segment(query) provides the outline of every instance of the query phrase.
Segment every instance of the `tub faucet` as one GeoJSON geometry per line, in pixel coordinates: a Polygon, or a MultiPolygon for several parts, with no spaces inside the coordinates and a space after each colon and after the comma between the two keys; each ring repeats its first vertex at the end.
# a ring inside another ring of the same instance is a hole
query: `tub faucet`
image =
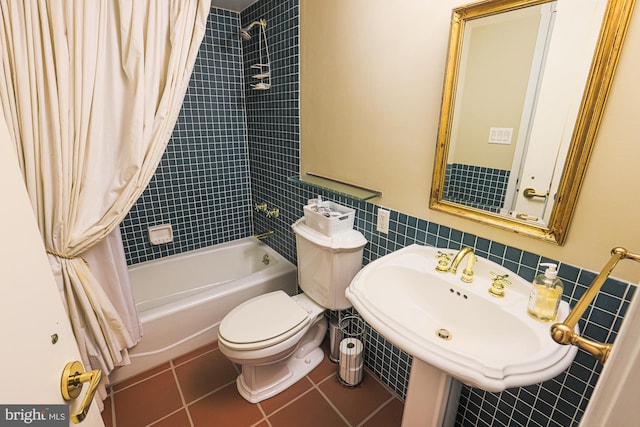
{"type": "Polygon", "coordinates": [[[274,235],[274,231],[272,230],[270,230],[263,233],[254,235],[254,238],[258,240],[261,240],[271,236],[274,235]]]}
{"type": "Polygon", "coordinates": [[[460,264],[466,255],[467,261],[466,266],[462,273],[461,278],[462,282],[469,283],[473,281],[474,270],[473,272],[476,261],[476,255],[474,254],[472,249],[468,247],[464,247],[456,254],[451,263],[447,271],[455,274],[460,264]]]}

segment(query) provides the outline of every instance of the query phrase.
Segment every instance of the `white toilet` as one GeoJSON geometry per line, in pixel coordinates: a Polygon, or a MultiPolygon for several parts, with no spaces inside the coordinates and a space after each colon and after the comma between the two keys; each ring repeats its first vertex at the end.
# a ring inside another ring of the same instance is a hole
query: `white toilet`
{"type": "Polygon", "coordinates": [[[298,266],[298,283],[304,293],[292,296],[280,291],[265,294],[244,302],[234,309],[222,320],[218,332],[218,345],[223,354],[231,361],[242,366],[242,372],[237,379],[237,388],[242,397],[252,403],[256,403],[282,392],[306,375],[322,361],[324,354],[319,347],[326,333],[327,321],[324,315],[325,309],[342,310],[352,306],[343,293],[362,265],[363,249],[367,241],[362,234],[352,229],[329,237],[309,227],[302,218],[292,225],[296,235],[298,266]]]}

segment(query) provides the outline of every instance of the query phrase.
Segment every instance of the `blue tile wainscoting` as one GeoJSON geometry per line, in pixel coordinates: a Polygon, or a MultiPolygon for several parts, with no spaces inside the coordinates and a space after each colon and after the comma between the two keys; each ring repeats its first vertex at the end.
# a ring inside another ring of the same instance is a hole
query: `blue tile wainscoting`
{"type": "MultiPolygon", "coordinates": [[[[207,30],[179,119],[166,152],[152,181],[121,226],[128,263],[132,264],[233,240],[272,229],[276,233],[264,241],[295,263],[295,239],[290,225],[302,215],[305,201],[317,195],[356,209],[355,227],[369,240],[363,256],[365,264],[405,246],[416,243],[453,249],[469,245],[480,256],[494,261],[530,281],[541,270],[538,264],[552,260],[516,248],[391,210],[390,230],[386,235],[375,232],[375,205],[288,182],[288,178],[299,172],[299,1],[260,0],[239,14],[215,8],[211,9],[207,30]],[[260,18],[268,20],[267,34],[272,64],[272,89],[257,92],[250,88],[248,68],[255,57],[257,37],[242,42],[238,34],[238,28],[260,18]],[[146,235],[146,227],[170,222],[174,230],[174,243],[150,247],[146,235]],[[269,218],[252,207],[262,202],[281,211],[279,218],[269,218]]],[[[578,426],[601,371],[601,365],[580,349],[574,362],[563,374],[541,384],[494,393],[464,386],[456,420],[457,426],[578,426]]],[[[614,341],[636,286],[610,278],[579,324],[584,335],[605,342],[614,341]]],[[[369,328],[367,335],[365,360],[368,367],[402,397],[406,395],[411,357],[369,328]]],[[[559,274],[565,285],[564,298],[573,306],[597,274],[578,267],[560,263],[559,274]]]]}
{"type": "Polygon", "coordinates": [[[510,174],[509,170],[491,168],[455,163],[447,164],[445,178],[445,187],[447,190],[443,196],[445,200],[488,211],[498,213],[504,204],[507,186],[510,174]]]}

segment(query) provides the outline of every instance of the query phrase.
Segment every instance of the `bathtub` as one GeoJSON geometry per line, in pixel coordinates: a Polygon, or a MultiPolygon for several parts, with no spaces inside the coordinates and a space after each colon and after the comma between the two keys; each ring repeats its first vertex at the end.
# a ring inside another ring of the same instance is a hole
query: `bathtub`
{"type": "Polygon", "coordinates": [[[111,383],[119,382],[211,342],[217,341],[218,326],[225,315],[236,306],[253,297],[276,290],[282,290],[291,295],[296,294],[297,272],[296,267],[268,246],[251,237],[227,243],[138,264],[129,268],[129,275],[144,334],[140,342],[130,350],[131,364],[116,369],[110,376],[111,383]]]}

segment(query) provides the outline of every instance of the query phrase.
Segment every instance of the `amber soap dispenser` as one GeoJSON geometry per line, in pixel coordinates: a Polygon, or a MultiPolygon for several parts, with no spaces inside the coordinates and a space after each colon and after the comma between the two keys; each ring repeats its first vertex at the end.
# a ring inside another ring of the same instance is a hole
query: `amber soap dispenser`
{"type": "Polygon", "coordinates": [[[529,297],[527,311],[530,316],[537,320],[544,322],[551,322],[556,320],[557,314],[563,291],[563,285],[560,279],[557,278],[557,265],[552,263],[542,263],[539,265],[547,267],[544,273],[539,275],[534,278],[532,288],[529,297]]]}

